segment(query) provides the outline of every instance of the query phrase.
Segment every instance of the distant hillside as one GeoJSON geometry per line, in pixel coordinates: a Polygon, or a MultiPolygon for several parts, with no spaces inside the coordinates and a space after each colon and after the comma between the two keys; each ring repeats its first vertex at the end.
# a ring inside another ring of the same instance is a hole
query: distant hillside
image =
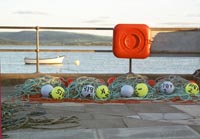
{"type": "MultiPolygon", "coordinates": [[[[40,45],[87,45],[85,46],[90,45],[112,45],[112,37],[106,36],[93,35],[89,34],[77,33],[68,32],[50,31],[40,31],[40,45]]],[[[32,31],[22,31],[20,32],[0,32],[0,45],[35,45],[36,39],[36,32],[32,31]]]]}

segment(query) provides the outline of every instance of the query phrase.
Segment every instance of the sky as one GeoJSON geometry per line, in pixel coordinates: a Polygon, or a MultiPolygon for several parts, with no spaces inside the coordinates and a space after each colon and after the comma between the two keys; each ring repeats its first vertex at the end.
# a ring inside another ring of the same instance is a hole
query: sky
{"type": "Polygon", "coordinates": [[[200,23],[200,0],[0,0],[0,26],[47,26],[70,27],[113,27],[117,24],[122,23],[127,23],[131,24],[138,23],[143,23],[149,25],[150,27],[181,26],[186,26],[199,27],[200,23]]]}

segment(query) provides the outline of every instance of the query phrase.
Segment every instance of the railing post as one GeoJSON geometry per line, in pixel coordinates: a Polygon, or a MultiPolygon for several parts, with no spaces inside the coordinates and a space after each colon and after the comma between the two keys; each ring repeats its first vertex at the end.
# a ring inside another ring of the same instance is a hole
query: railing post
{"type": "Polygon", "coordinates": [[[37,26],[36,29],[36,73],[39,73],[39,26],[37,26]]]}
{"type": "Polygon", "coordinates": [[[129,62],[129,72],[131,75],[132,71],[132,59],[130,57],[129,62]]]}

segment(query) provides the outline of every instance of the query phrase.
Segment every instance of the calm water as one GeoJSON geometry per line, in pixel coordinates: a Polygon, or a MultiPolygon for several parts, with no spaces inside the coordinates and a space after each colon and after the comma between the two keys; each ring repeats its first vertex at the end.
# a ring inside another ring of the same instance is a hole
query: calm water
{"type": "MultiPolygon", "coordinates": [[[[129,59],[121,59],[117,58],[111,53],[96,53],[92,52],[88,53],[84,52],[85,53],[75,52],[76,53],[70,52],[48,52],[44,53],[40,53],[40,57],[52,57],[60,55],[66,55],[62,65],[40,65],[40,72],[45,73],[127,73],[129,70],[129,59]],[[73,62],[77,60],[81,61],[80,62],[80,66],[76,66],[73,62]]],[[[186,73],[192,74],[195,70],[200,68],[200,58],[194,58],[188,57],[190,58],[159,57],[153,57],[142,60],[132,60],[132,71],[135,73],[160,73],[177,74],[175,73],[184,74],[188,74],[186,73]]],[[[1,70],[2,73],[35,73],[36,69],[35,65],[28,65],[24,64],[24,57],[30,57],[34,58],[37,54],[30,52],[1,52],[0,56],[1,70]]],[[[76,49],[107,50],[111,50],[112,48],[108,46],[88,46],[90,47],[82,46],[41,46],[40,49],[76,49]]],[[[1,49],[31,49],[35,49],[35,46],[0,46],[1,49]]]]}

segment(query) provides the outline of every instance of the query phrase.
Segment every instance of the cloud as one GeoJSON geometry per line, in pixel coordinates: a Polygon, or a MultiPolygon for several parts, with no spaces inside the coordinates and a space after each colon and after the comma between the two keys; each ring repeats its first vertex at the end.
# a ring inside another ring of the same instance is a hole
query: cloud
{"type": "Polygon", "coordinates": [[[104,20],[98,19],[92,19],[94,20],[89,20],[83,21],[86,23],[100,23],[104,22],[104,20]]]}
{"type": "Polygon", "coordinates": [[[104,23],[108,20],[106,19],[110,19],[110,17],[106,16],[102,16],[98,17],[99,18],[89,20],[85,20],[84,23],[87,23],[100,24],[104,23]]]}
{"type": "Polygon", "coordinates": [[[200,13],[196,13],[198,14],[189,14],[185,16],[187,17],[195,17],[199,18],[200,17],[200,13]]]}
{"type": "Polygon", "coordinates": [[[49,14],[45,12],[35,11],[18,11],[14,12],[15,14],[28,15],[47,15],[49,14]]]}
{"type": "Polygon", "coordinates": [[[159,23],[160,25],[171,26],[180,26],[178,27],[185,26],[199,26],[199,23],[198,22],[194,23],[196,22],[167,22],[163,23],[159,23]]]}

